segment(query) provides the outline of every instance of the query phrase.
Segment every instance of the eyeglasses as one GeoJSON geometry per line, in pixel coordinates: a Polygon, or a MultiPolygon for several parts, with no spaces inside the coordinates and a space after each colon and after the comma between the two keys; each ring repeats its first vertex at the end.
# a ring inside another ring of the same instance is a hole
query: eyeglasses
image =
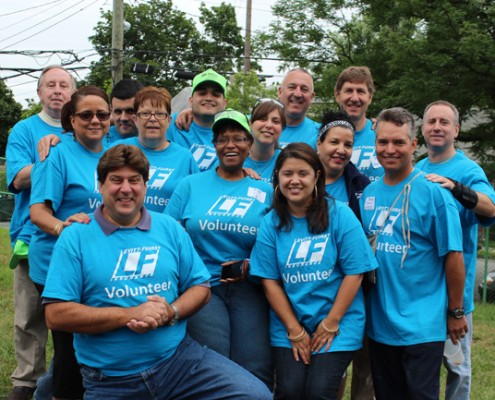
{"type": "Polygon", "coordinates": [[[110,117],[110,112],[100,111],[95,112],[91,111],[82,111],[84,112],[75,113],[74,115],[78,117],[82,120],[88,122],[92,120],[95,115],[100,122],[103,121],[107,121],[110,117]]]}
{"type": "Polygon", "coordinates": [[[245,137],[236,136],[231,138],[226,136],[221,136],[212,142],[215,144],[222,145],[227,145],[231,140],[235,145],[239,145],[242,144],[247,141],[249,140],[245,137]]]}
{"type": "Polygon", "coordinates": [[[259,105],[263,103],[270,102],[274,103],[274,104],[283,109],[284,109],[284,105],[280,102],[277,100],[276,100],[269,98],[259,98],[255,101],[254,105],[253,109],[254,109],[259,105]]]}
{"type": "Polygon", "coordinates": [[[112,110],[112,112],[117,116],[119,116],[123,114],[124,113],[128,115],[133,115],[136,113],[134,108],[130,108],[122,109],[117,108],[112,110]]]}
{"type": "Polygon", "coordinates": [[[169,114],[165,112],[153,112],[155,113],[144,111],[146,112],[138,112],[137,115],[139,118],[144,119],[150,119],[152,116],[158,120],[166,120],[164,119],[168,118],[169,114]]]}

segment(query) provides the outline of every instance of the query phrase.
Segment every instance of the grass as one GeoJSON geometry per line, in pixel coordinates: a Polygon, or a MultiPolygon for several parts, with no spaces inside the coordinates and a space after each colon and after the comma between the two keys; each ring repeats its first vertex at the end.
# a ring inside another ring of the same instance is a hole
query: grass
{"type": "MultiPolygon", "coordinates": [[[[477,304],[473,318],[474,329],[472,353],[473,377],[471,399],[476,400],[491,400],[495,398],[495,304],[477,304]]],[[[13,335],[13,271],[8,268],[8,263],[11,254],[8,230],[0,227],[0,308],[3,314],[0,323],[0,400],[6,397],[11,388],[10,376],[16,365],[14,356],[13,335]]],[[[442,399],[445,385],[445,370],[442,368],[442,399]]],[[[345,400],[349,399],[349,391],[350,379],[348,379],[345,400]]],[[[47,353],[51,355],[51,342],[47,353]]]]}

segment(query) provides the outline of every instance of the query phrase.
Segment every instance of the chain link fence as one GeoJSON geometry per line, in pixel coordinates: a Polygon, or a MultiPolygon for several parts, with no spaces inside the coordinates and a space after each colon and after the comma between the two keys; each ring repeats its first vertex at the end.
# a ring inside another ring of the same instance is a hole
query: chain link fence
{"type": "Polygon", "coordinates": [[[8,192],[6,175],[5,166],[5,161],[6,161],[4,157],[0,157],[0,222],[10,221],[14,208],[14,195],[8,192]]]}

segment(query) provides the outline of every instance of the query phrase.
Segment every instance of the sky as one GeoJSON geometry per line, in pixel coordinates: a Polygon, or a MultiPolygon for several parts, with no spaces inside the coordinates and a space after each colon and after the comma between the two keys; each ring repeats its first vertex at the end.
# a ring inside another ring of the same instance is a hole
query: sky
{"type": "MultiPolygon", "coordinates": [[[[38,100],[36,93],[36,82],[40,72],[19,76],[18,68],[41,69],[45,66],[73,59],[71,52],[77,54],[80,60],[75,65],[83,68],[78,71],[79,78],[83,78],[89,71],[90,63],[98,58],[88,39],[100,18],[100,10],[112,10],[114,0],[0,0],[0,78],[6,79],[6,84],[13,92],[16,100],[24,106],[28,105],[26,99],[38,100]],[[59,53],[43,52],[55,50],[59,53]],[[20,54],[15,52],[25,52],[20,54]]],[[[271,7],[277,0],[252,0],[252,31],[267,28],[272,18],[271,7]]],[[[183,11],[196,22],[199,30],[201,30],[198,18],[201,0],[173,0],[174,6],[183,11]]],[[[245,28],[246,10],[246,0],[223,0],[223,2],[234,5],[236,11],[238,24],[241,28],[245,28]]],[[[275,80],[281,80],[281,74],[276,71],[276,62],[267,62],[263,65],[264,73],[273,74],[275,80]]],[[[202,0],[209,7],[221,4],[222,0],[202,0]]],[[[123,0],[129,4],[137,4],[139,0],[123,0]]]]}

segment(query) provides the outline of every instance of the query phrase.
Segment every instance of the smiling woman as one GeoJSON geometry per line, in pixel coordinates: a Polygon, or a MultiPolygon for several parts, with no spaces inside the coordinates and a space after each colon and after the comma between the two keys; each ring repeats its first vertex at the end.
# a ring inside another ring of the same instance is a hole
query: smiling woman
{"type": "Polygon", "coordinates": [[[182,224],[191,238],[195,248],[211,274],[211,297],[209,303],[188,320],[188,332],[194,339],[238,363],[259,378],[272,390],[273,384],[273,374],[272,359],[269,341],[269,308],[261,286],[251,278],[248,269],[249,258],[262,217],[267,213],[272,194],[272,188],[268,183],[245,176],[243,165],[253,141],[247,116],[231,109],[216,114],[213,125],[213,141],[219,162],[217,169],[190,176],[184,179],[176,189],[165,211],[182,224]]]}
{"type": "MultiPolygon", "coordinates": [[[[110,123],[109,119],[110,115],[107,95],[103,90],[94,86],[84,86],[76,91],[62,109],[62,126],[68,136],[50,151],[50,156],[44,161],[34,165],[31,176],[32,184],[30,214],[31,220],[37,227],[31,238],[29,257],[30,276],[41,294],[44,287],[51,257],[58,236],[73,223],[87,223],[89,219],[87,214],[94,211],[101,202],[101,197],[96,179],[96,167],[99,159],[103,152],[103,139],[109,129],[110,123]]],[[[73,337],[70,333],[52,330],[54,349],[53,396],[57,398],[83,398],[82,380],[72,345],[73,337]]]]}

